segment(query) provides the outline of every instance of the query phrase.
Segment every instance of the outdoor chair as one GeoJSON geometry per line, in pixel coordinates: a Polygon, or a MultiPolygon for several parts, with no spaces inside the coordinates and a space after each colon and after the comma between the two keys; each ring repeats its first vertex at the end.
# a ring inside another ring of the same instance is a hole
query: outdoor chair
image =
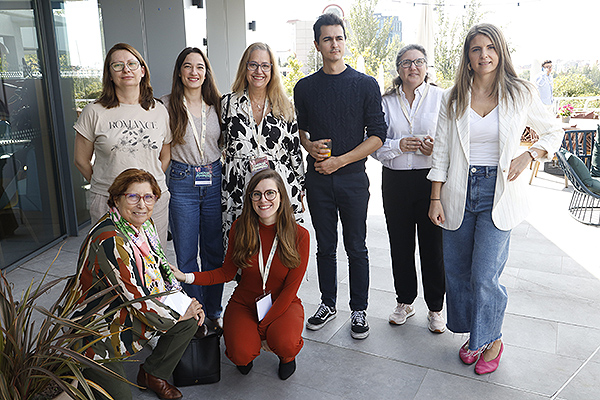
{"type": "Polygon", "coordinates": [[[582,160],[574,154],[572,154],[564,149],[560,149],[556,154],[559,165],[574,188],[573,193],[569,207],[569,211],[574,218],[578,221],[589,225],[600,226],[600,180],[591,177],[589,170],[582,160]]]}

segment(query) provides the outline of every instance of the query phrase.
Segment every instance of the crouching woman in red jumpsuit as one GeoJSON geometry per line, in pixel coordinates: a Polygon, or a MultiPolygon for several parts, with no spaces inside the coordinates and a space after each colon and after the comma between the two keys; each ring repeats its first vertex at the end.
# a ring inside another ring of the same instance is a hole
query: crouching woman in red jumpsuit
{"type": "Polygon", "coordinates": [[[289,378],[296,369],[295,358],[303,346],[302,332],[303,328],[304,310],[297,293],[307,267],[310,240],[308,230],[296,224],[291,205],[283,180],[277,172],[269,169],[256,173],[248,183],[241,216],[234,222],[229,235],[229,245],[223,266],[215,270],[183,274],[174,268],[175,275],[179,280],[199,285],[212,285],[233,280],[239,267],[242,272],[240,281],[229,301],[223,319],[224,336],[227,357],[234,363],[242,374],[248,374],[253,365],[253,359],[257,357],[262,349],[275,353],[280,359],[278,375],[283,380],[289,378]]]}

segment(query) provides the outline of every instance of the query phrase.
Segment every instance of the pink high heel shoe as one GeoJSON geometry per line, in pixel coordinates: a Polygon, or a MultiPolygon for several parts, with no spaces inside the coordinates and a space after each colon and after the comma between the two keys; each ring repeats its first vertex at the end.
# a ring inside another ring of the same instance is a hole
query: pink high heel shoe
{"type": "Polygon", "coordinates": [[[459,351],[459,356],[463,363],[467,365],[470,365],[476,362],[485,348],[485,347],[475,350],[468,350],[469,340],[466,341],[459,351]]]}
{"type": "Polygon", "coordinates": [[[501,356],[503,352],[503,344],[501,341],[501,347],[497,357],[489,361],[485,361],[483,355],[481,355],[475,367],[475,373],[481,375],[493,372],[498,368],[501,356]]]}

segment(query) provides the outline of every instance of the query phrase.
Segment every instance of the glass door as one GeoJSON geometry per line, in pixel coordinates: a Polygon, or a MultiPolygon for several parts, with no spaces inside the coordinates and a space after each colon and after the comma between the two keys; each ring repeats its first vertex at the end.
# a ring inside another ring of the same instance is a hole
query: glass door
{"type": "Polygon", "coordinates": [[[39,43],[39,28],[36,24],[35,10],[32,1],[0,0],[0,268],[4,268],[64,234],[65,230],[56,171],[55,144],[49,123],[48,97],[46,90],[45,66],[42,59],[39,43]]]}

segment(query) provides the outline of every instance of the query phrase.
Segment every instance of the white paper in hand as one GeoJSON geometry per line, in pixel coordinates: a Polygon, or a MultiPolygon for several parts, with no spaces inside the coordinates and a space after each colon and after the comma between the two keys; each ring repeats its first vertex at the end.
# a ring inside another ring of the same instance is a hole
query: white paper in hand
{"type": "Polygon", "coordinates": [[[183,316],[192,302],[192,298],[191,298],[182,291],[179,291],[169,295],[164,299],[163,303],[178,313],[183,316]]]}

